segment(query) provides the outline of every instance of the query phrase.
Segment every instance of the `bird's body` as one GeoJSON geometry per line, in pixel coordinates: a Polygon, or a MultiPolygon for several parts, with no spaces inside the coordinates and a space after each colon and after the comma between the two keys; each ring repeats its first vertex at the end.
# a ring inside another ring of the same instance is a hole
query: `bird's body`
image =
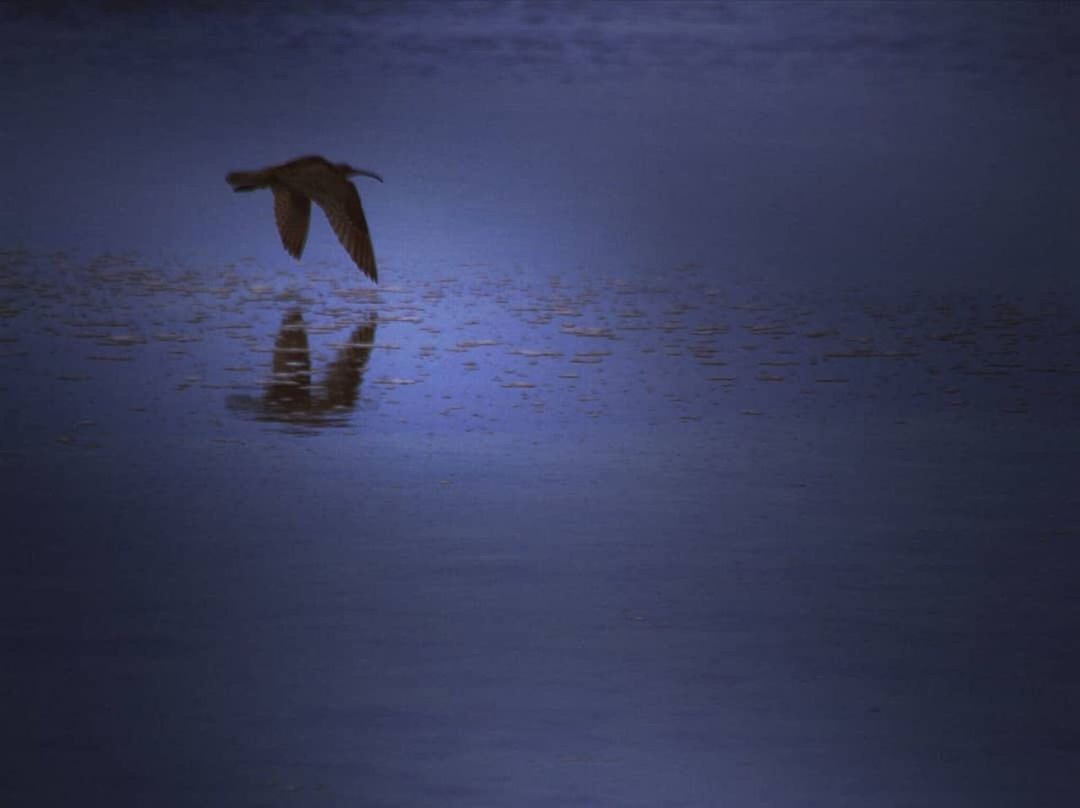
{"type": "Polygon", "coordinates": [[[312,200],[322,208],[336,235],[360,270],[377,283],[378,275],[370,234],[358,192],[349,177],[361,174],[383,181],[377,174],[341,163],[332,163],[319,156],[308,156],[259,170],[230,172],[226,178],[235,191],[251,191],[267,187],[273,192],[276,223],[286,252],[299,260],[306,242],[312,200]]]}

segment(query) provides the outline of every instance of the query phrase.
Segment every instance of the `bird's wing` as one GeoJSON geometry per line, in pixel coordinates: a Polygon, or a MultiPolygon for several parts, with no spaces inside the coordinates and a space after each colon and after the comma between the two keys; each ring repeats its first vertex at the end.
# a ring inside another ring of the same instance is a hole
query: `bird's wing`
{"type": "Polygon", "coordinates": [[[339,240],[358,267],[362,271],[374,282],[378,281],[377,268],[370,233],[357,190],[352,183],[344,181],[344,189],[341,194],[328,193],[320,189],[312,194],[312,198],[322,208],[339,240]]]}
{"type": "Polygon", "coordinates": [[[354,330],[348,343],[341,348],[335,361],[328,367],[324,384],[326,390],[325,403],[328,409],[341,407],[350,408],[355,406],[364,372],[374,345],[377,322],[374,315],[369,315],[368,321],[354,330]]]}
{"type": "Polygon", "coordinates": [[[304,248],[308,232],[310,219],[310,199],[281,185],[273,185],[275,218],[284,248],[293,257],[299,259],[304,248]]]}

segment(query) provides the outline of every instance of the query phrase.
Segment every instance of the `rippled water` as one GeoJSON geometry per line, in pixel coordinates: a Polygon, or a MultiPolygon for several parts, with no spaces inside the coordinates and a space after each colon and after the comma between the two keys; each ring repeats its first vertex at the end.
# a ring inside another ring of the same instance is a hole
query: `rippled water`
{"type": "Polygon", "coordinates": [[[0,137],[19,146],[0,225],[0,471],[4,766],[0,802],[13,805],[462,806],[976,806],[1062,803],[1071,793],[1078,736],[1075,458],[1080,439],[1080,316],[1075,289],[1075,111],[1063,102],[1077,77],[1071,5],[855,4],[320,4],[318,11],[237,12],[207,4],[174,3],[167,15],[110,6],[12,5],[4,12],[1,89],[15,115],[0,122],[0,137]],[[281,253],[268,194],[231,195],[223,174],[314,151],[382,171],[386,185],[361,187],[384,283],[367,283],[317,215],[301,262],[281,253]]]}
{"type": "Polygon", "coordinates": [[[373,288],[335,267],[271,274],[251,263],[221,268],[154,267],[123,256],[86,262],[9,252],[2,265],[5,510],[9,527],[7,676],[23,696],[15,712],[25,766],[8,790],[34,804],[60,804],[85,787],[124,801],[226,800],[243,804],[710,804],[723,792],[749,804],[827,800],[842,804],[985,799],[991,786],[1016,795],[1053,793],[1069,776],[1056,762],[1072,742],[1056,715],[1068,691],[1070,613],[1062,607],[1077,516],[1068,491],[1080,393],[1080,321],[1061,300],[913,295],[903,300],[862,291],[779,293],[734,275],[721,285],[686,266],[662,284],[599,277],[587,284],[480,268],[428,282],[373,288]],[[1004,755],[1040,785],[979,771],[1004,755]],[[51,748],[66,777],[52,781],[35,764],[51,748]]]}

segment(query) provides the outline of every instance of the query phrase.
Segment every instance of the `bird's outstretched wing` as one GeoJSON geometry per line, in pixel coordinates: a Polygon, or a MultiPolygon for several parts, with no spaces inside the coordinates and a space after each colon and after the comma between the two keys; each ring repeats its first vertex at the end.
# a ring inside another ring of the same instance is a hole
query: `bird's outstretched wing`
{"type": "Polygon", "coordinates": [[[341,194],[324,193],[321,188],[312,194],[312,198],[323,210],[331,226],[345,249],[359,268],[374,282],[378,281],[377,268],[370,233],[357,190],[352,183],[345,181],[345,191],[341,194]]]}
{"type": "Polygon", "coordinates": [[[304,248],[309,228],[310,216],[310,200],[302,194],[297,193],[281,185],[273,185],[275,219],[284,248],[293,257],[299,259],[304,248]]]}

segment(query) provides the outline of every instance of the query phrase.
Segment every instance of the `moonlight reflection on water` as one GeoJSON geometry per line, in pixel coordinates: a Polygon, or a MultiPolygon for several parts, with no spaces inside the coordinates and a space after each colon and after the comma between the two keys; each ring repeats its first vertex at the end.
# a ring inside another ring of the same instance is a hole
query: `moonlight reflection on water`
{"type": "Polygon", "coordinates": [[[687,266],[664,282],[597,277],[584,284],[554,276],[543,281],[470,268],[437,281],[373,289],[354,289],[329,273],[298,286],[292,271],[267,275],[251,265],[212,271],[152,268],[123,257],[99,259],[86,264],[8,253],[2,270],[6,295],[3,335],[9,384],[109,384],[130,396],[124,407],[203,415],[191,425],[200,435],[220,419],[205,390],[227,390],[228,408],[257,418],[328,427],[380,423],[381,428],[442,432],[509,430],[552,435],[581,432],[592,421],[610,421],[623,427],[728,424],[744,415],[763,415],[784,422],[862,417],[901,422],[978,416],[1002,424],[1050,418],[1072,424],[1076,411],[1080,328],[1066,300],[984,293],[966,295],[913,292],[903,299],[863,290],[770,289],[733,272],[723,284],[687,266]]]}

